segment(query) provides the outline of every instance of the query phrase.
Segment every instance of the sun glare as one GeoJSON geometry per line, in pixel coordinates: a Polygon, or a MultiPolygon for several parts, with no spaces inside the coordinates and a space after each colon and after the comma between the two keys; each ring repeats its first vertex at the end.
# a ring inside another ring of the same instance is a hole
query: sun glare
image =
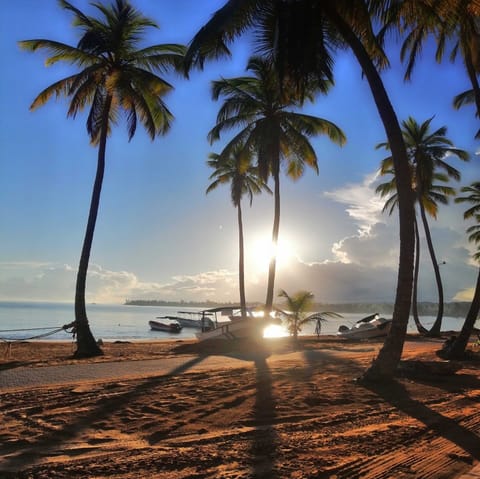
{"type": "Polygon", "coordinates": [[[284,337],[288,336],[288,331],[282,325],[274,324],[270,324],[270,325],[264,328],[263,335],[264,338],[275,338],[284,337]]]}
{"type": "Polygon", "coordinates": [[[286,240],[280,239],[276,247],[274,247],[269,239],[259,239],[254,241],[247,251],[247,255],[249,256],[251,262],[257,271],[267,271],[271,258],[276,255],[277,268],[281,268],[287,266],[295,256],[294,250],[290,243],[286,240]]]}

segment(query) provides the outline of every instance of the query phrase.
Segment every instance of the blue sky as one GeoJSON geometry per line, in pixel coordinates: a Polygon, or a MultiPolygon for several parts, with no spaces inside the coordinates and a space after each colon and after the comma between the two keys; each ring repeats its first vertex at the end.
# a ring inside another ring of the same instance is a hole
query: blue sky
{"type": "MultiPolygon", "coordinates": [[[[172,76],[167,78],[176,88],[165,100],[176,119],[169,134],[151,142],[140,128],[130,143],[123,122],[116,127],[107,144],[107,164],[87,286],[87,302],[121,303],[127,298],[237,301],[237,218],[226,186],[205,196],[209,173],[206,163],[209,152],[219,152],[228,136],[211,146],[205,136],[214,125],[220,102],[211,101],[210,81],[244,74],[251,45],[244,39],[233,46],[233,58],[210,64],[203,72],[194,72],[189,80],[172,76]]],[[[53,101],[31,113],[28,106],[42,89],[71,72],[67,65],[44,66],[45,54],[20,51],[17,40],[44,38],[75,44],[78,38],[68,13],[60,9],[56,1],[18,0],[4,5],[0,19],[0,50],[5,67],[0,78],[1,127],[0,132],[0,300],[73,301],[75,277],[84,232],[96,165],[96,150],[89,145],[84,114],[66,119],[66,100],[53,101]]],[[[386,139],[367,84],[350,53],[340,53],[335,66],[336,85],[330,94],[305,107],[306,112],[334,121],[346,133],[348,141],[342,149],[323,138],[313,140],[319,161],[319,176],[309,171],[296,183],[282,176],[281,248],[276,287],[292,292],[302,289],[313,291],[316,301],[393,301],[398,263],[398,219],[381,214],[382,201],[375,195],[376,172],[385,152],[375,150],[375,145],[386,139]]],[[[398,59],[398,46],[391,44],[388,49],[392,67],[382,75],[400,121],[411,115],[420,122],[434,116],[432,127],[448,126],[448,137],[473,156],[467,165],[452,157],[450,163],[462,171],[461,187],[479,178],[478,142],[472,137],[479,126],[472,107],[456,111],[451,106],[454,95],[470,87],[461,62],[435,64],[431,46],[426,48],[410,83],[403,83],[403,68],[398,59]]],[[[470,257],[471,249],[466,240],[462,204],[442,207],[437,221],[430,222],[439,260],[446,261],[442,268],[446,301],[470,299],[477,273],[470,257]]],[[[131,3],[160,24],[159,30],[150,30],[144,43],[187,43],[224,0],[193,1],[189,0],[163,1],[135,0],[131,3]]],[[[273,217],[273,199],[266,195],[255,198],[252,208],[245,207],[247,300],[264,301],[268,247],[273,217]]],[[[432,271],[424,245],[420,300],[436,301],[432,271]]],[[[78,0],[72,2],[83,11],[92,13],[88,1],[78,0]]]]}

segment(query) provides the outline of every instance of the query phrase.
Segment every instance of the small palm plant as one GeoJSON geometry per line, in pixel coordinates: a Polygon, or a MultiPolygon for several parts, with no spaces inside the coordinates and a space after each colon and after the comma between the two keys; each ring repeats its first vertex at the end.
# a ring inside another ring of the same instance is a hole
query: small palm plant
{"type": "Polygon", "coordinates": [[[280,291],[279,296],[285,298],[286,302],[285,306],[286,310],[281,312],[287,322],[287,328],[291,336],[293,336],[295,342],[298,342],[298,333],[301,332],[303,326],[307,323],[315,321],[316,323],[316,327],[315,331],[318,337],[321,332],[321,324],[326,321],[328,317],[342,318],[340,314],[333,312],[317,312],[312,314],[308,314],[312,309],[314,296],[313,293],[304,290],[296,292],[292,297],[284,290],[280,291]]]}
{"type": "Polygon", "coordinates": [[[285,298],[286,302],[285,306],[287,310],[282,312],[286,319],[288,330],[291,336],[293,336],[295,342],[298,342],[298,334],[302,329],[303,325],[310,321],[310,320],[307,314],[312,308],[314,296],[311,292],[302,290],[297,292],[291,296],[284,290],[280,290],[279,297],[285,298]]]}

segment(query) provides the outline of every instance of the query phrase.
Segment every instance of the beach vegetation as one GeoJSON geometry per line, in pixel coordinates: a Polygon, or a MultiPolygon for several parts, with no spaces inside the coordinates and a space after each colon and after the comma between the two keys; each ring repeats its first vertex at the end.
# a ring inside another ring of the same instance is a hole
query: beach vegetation
{"type": "MultiPolygon", "coordinates": [[[[218,113],[216,124],[210,131],[208,137],[211,143],[219,140],[223,132],[238,129],[235,135],[225,146],[222,154],[228,157],[234,150],[245,160],[254,159],[259,176],[265,183],[272,176],[274,185],[274,218],[272,232],[272,251],[277,249],[280,226],[280,172],[283,164],[287,176],[295,180],[301,178],[307,165],[318,173],[317,155],[310,142],[309,138],[323,134],[336,143],[342,146],[346,140],[344,134],[338,126],[326,119],[300,113],[298,110],[306,98],[313,100],[314,93],[318,91],[327,92],[332,83],[325,78],[310,82],[303,98],[281,83],[275,66],[269,59],[258,57],[251,57],[247,66],[250,76],[218,80],[212,83],[212,93],[214,100],[223,99],[223,103],[218,113]]],[[[272,311],[277,255],[272,253],[269,265],[265,310],[267,314],[272,311]]]]}
{"type": "Polygon", "coordinates": [[[285,302],[284,310],[281,311],[284,318],[285,318],[288,331],[296,343],[298,340],[298,333],[301,332],[303,326],[310,321],[309,314],[313,305],[314,297],[313,293],[308,291],[299,291],[291,295],[290,295],[284,290],[280,290],[279,297],[284,298],[285,302]]]}
{"type": "MultiPolygon", "coordinates": [[[[454,97],[453,105],[455,109],[459,109],[463,106],[473,104],[475,103],[475,99],[474,90],[470,89],[463,92],[459,94],[454,97]]],[[[475,137],[476,139],[480,139],[480,129],[476,132],[475,137]]],[[[480,116],[477,109],[476,117],[478,118],[480,116]]]]}
{"type": "Polygon", "coordinates": [[[103,354],[94,338],[89,325],[85,303],[85,293],[88,267],[99,206],[105,168],[107,138],[121,114],[125,115],[129,141],[134,136],[139,122],[153,141],[156,136],[165,134],[169,131],[173,117],[162,98],[174,88],[155,72],[165,73],[181,66],[186,47],[176,44],[162,44],[144,47],[140,43],[147,28],[157,28],[156,22],[142,15],[125,0],[117,0],[109,6],[94,2],[98,16],[88,16],[66,0],[60,0],[60,6],[73,15],[73,24],[81,36],[75,47],[55,40],[37,39],[20,41],[19,46],[29,51],[45,50],[49,55],[45,65],[54,65],[59,62],[65,62],[78,68],[78,72],[61,79],[46,88],[36,97],[31,106],[31,111],[44,105],[52,98],[69,97],[67,116],[75,118],[77,114],[85,108],[89,108],[86,125],[91,144],[98,149],[97,166],[86,229],[77,273],[75,297],[75,331],[77,344],[76,357],[86,357],[103,354]]]}
{"type": "Polygon", "coordinates": [[[373,380],[389,379],[393,376],[401,356],[410,313],[413,277],[414,241],[414,200],[411,188],[411,175],[406,149],[398,120],[379,72],[388,65],[388,60],[374,32],[374,25],[386,19],[386,10],[390,2],[366,1],[326,1],[302,0],[294,2],[278,2],[271,0],[245,0],[241,2],[231,0],[226,2],[198,32],[190,43],[185,62],[187,71],[195,66],[202,68],[206,60],[216,59],[229,53],[228,44],[249,29],[254,29],[258,49],[269,58],[274,59],[282,87],[294,88],[300,94],[304,93],[313,79],[333,79],[333,69],[335,54],[340,50],[350,49],[357,60],[368,83],[391,148],[397,183],[400,230],[400,241],[399,264],[392,327],[383,347],[364,375],[364,379],[373,380]]]}
{"type": "MultiPolygon", "coordinates": [[[[401,60],[408,60],[404,79],[411,80],[414,68],[427,40],[433,37],[436,43],[435,59],[441,62],[449,46],[449,59],[453,62],[460,55],[467,76],[472,88],[456,96],[453,105],[457,108],[468,102],[475,104],[476,116],[480,117],[480,86],[478,76],[480,72],[480,31],[479,27],[480,5],[477,0],[403,0],[390,9],[386,25],[386,30],[392,26],[406,34],[401,49],[401,60]]],[[[480,134],[480,129],[476,134],[477,139],[480,134]]]]}
{"type": "MultiPolygon", "coordinates": [[[[468,240],[475,245],[476,249],[473,255],[473,259],[480,265],[480,182],[475,182],[468,186],[462,187],[460,191],[466,195],[455,198],[456,203],[468,203],[472,206],[464,212],[464,220],[473,219],[475,223],[467,229],[468,240]]],[[[480,308],[480,267],[479,267],[476,284],[472,300],[463,325],[459,335],[451,345],[446,352],[446,359],[456,359],[464,357],[468,342],[473,332],[475,324],[479,316],[480,308]]]]}
{"type": "MultiPolygon", "coordinates": [[[[440,263],[436,256],[427,215],[435,219],[437,218],[439,204],[448,205],[449,198],[456,195],[455,189],[445,184],[451,179],[459,181],[461,176],[459,171],[448,163],[446,159],[454,156],[466,162],[469,158],[468,152],[454,147],[452,141],[446,137],[447,128],[444,126],[435,130],[431,130],[431,118],[419,124],[414,118],[410,117],[402,123],[402,131],[408,154],[412,173],[412,189],[414,193],[426,240],[428,249],[432,264],[438,291],[438,308],[435,321],[429,332],[422,326],[419,319],[417,302],[418,283],[420,256],[420,238],[417,219],[415,222],[415,258],[414,279],[412,299],[412,308],[413,316],[419,332],[437,337],[441,330],[441,325],[444,312],[444,299],[443,286],[440,271],[440,263]]],[[[391,215],[398,203],[396,188],[395,174],[391,157],[387,157],[381,162],[380,175],[391,175],[393,179],[379,185],[376,190],[382,197],[390,195],[383,208],[391,215]]],[[[379,144],[376,148],[384,148],[389,150],[388,142],[379,144]]]]}
{"type": "Polygon", "coordinates": [[[247,306],[245,290],[244,234],[241,201],[244,195],[247,195],[251,207],[254,195],[259,194],[263,191],[272,193],[269,187],[259,175],[257,167],[253,165],[247,151],[243,148],[236,148],[227,155],[223,152],[219,154],[211,153],[207,162],[208,166],[214,170],[209,178],[212,182],[208,187],[206,191],[207,194],[223,184],[230,183],[231,202],[237,210],[237,216],[239,243],[239,286],[240,306],[242,317],[247,317],[247,306]]]}

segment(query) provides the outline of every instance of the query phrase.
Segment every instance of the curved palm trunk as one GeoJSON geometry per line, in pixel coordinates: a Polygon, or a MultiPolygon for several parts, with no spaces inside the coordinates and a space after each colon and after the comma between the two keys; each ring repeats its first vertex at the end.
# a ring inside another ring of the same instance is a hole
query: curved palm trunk
{"type": "Polygon", "coordinates": [[[419,317],[418,310],[418,297],[417,299],[418,287],[419,266],[420,262],[420,238],[418,228],[418,224],[416,220],[414,221],[415,243],[415,254],[414,277],[413,285],[412,306],[412,311],[413,317],[417,330],[421,334],[425,334],[429,331],[421,324],[419,317]]]}
{"type": "Polygon", "coordinates": [[[272,232],[272,237],[273,253],[269,263],[269,268],[265,312],[267,315],[273,310],[273,304],[274,286],[276,270],[276,247],[278,243],[280,219],[280,184],[279,163],[277,162],[273,176],[274,178],[274,220],[272,232]]]}
{"type": "Polygon", "coordinates": [[[472,301],[460,334],[454,342],[447,354],[447,359],[459,359],[463,358],[469,339],[471,335],[480,310],[480,268],[479,271],[475,291],[472,301]]]}
{"type": "Polygon", "coordinates": [[[240,299],[241,313],[242,317],[246,317],[246,301],[245,290],[244,267],[244,247],[243,226],[242,213],[240,201],[237,206],[237,213],[239,233],[239,289],[240,299]]]}
{"type": "Polygon", "coordinates": [[[75,324],[77,339],[77,349],[74,354],[74,357],[81,358],[94,356],[104,354],[96,342],[90,329],[86,311],[85,298],[86,280],[91,250],[99,206],[105,167],[105,159],[106,143],[108,127],[108,115],[112,98],[107,98],[104,114],[101,135],[99,144],[96,177],[94,183],[86,231],[81,254],[77,276],[75,300],[75,324]]]}
{"type": "Polygon", "coordinates": [[[444,308],[443,286],[441,278],[439,266],[436,257],[429,227],[424,208],[420,202],[420,211],[426,237],[427,244],[431,259],[437,285],[438,295],[438,308],[436,320],[428,333],[431,336],[436,336],[440,335],[442,321],[444,308]]]}
{"type": "Polygon", "coordinates": [[[386,132],[392,155],[397,183],[400,235],[400,253],[397,285],[391,329],[377,357],[362,377],[366,380],[383,380],[392,378],[400,360],[406,335],[410,311],[412,295],[414,256],[414,205],[411,178],[407,154],[399,123],[379,74],[372,60],[359,39],[333,8],[328,12],[352,50],[365,74],[386,132]]]}

